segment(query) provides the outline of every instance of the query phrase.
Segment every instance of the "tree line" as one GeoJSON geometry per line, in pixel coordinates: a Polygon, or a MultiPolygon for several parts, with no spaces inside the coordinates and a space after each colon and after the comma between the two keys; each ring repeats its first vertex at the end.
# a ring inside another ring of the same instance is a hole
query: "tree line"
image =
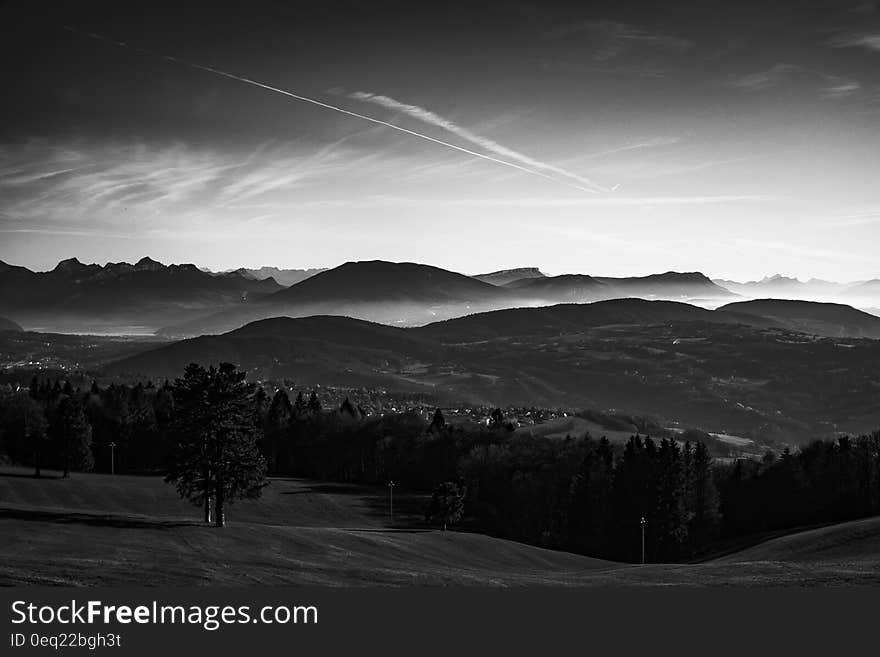
{"type": "Polygon", "coordinates": [[[182,495],[203,507],[206,519],[222,526],[227,505],[238,498],[259,496],[268,474],[383,485],[390,481],[409,490],[434,493],[425,516],[439,525],[456,523],[511,539],[613,559],[636,562],[641,559],[642,531],[647,561],[673,561],[693,558],[714,549],[722,541],[750,534],[880,513],[880,433],[813,442],[798,450],[766,455],[762,460],[713,461],[705,443],[634,435],[624,446],[586,435],[559,439],[517,434],[499,409],[486,425],[449,424],[439,409],[429,421],[412,412],[369,417],[347,399],[339,408],[323,409],[314,392],[301,391],[292,399],[283,388],[271,393],[246,381],[244,374],[228,363],[208,370],[193,363],[174,383],[96,386],[81,392],[62,382],[33,381],[28,390],[0,394],[0,453],[13,463],[64,470],[109,470],[112,443],[118,472],[163,473],[182,495]]]}

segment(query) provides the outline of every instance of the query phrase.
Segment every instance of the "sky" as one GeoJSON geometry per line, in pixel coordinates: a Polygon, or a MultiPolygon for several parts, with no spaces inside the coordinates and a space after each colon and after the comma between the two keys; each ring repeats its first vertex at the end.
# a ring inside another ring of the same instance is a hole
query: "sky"
{"type": "Polygon", "coordinates": [[[217,270],[268,265],[286,268],[329,267],[351,260],[416,261],[468,273],[535,265],[550,274],[639,275],[667,271],[701,271],[712,277],[751,281],[773,273],[846,282],[880,276],[880,2],[846,1],[535,2],[250,2],[226,13],[210,3],[50,3],[34,0],[0,4],[0,64],[5,96],[0,108],[0,260],[44,271],[69,256],[88,262],[135,261],[146,255],[167,263],[190,262],[217,270]]]}

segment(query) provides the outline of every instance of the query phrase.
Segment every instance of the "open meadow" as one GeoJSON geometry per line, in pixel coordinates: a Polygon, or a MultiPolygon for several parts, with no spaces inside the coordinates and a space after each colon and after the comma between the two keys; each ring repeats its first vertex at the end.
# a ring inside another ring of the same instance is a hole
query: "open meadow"
{"type": "Polygon", "coordinates": [[[458,585],[491,586],[715,585],[854,586],[880,584],[880,518],[870,518],[785,535],[703,563],[636,566],[554,551],[474,533],[436,530],[425,526],[420,513],[426,498],[396,491],[394,524],[389,519],[387,489],[324,483],[298,479],[272,478],[260,500],[238,502],[230,508],[228,526],[222,530],[202,525],[200,509],[180,500],[172,487],[157,477],[75,474],[67,480],[52,472],[37,480],[26,470],[0,469],[0,585],[278,585],[365,586],[458,585]]]}

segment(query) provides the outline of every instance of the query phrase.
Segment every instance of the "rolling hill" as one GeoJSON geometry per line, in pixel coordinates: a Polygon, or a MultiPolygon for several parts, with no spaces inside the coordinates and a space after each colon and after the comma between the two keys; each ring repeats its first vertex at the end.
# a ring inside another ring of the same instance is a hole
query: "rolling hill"
{"type": "Polygon", "coordinates": [[[483,340],[491,338],[536,335],[553,336],[563,334],[578,333],[590,327],[617,325],[640,325],[645,326],[673,322],[703,322],[739,324],[767,327],[776,325],[773,321],[759,317],[729,312],[710,311],[700,307],[674,301],[648,301],[636,298],[627,298],[580,304],[563,304],[534,308],[516,308],[476,314],[435,323],[412,330],[417,333],[430,336],[445,342],[461,342],[483,340]]]}
{"type": "Polygon", "coordinates": [[[0,584],[104,585],[121,584],[222,585],[481,585],[570,584],[590,571],[618,566],[612,562],[538,548],[485,535],[432,530],[423,524],[424,497],[395,491],[395,525],[388,522],[385,488],[344,485],[292,479],[271,479],[260,500],[239,502],[229,507],[228,526],[220,531],[198,523],[199,509],[180,500],[173,489],[160,478],[77,474],[70,479],[26,477],[24,471],[0,471],[0,584]]]}
{"type": "Polygon", "coordinates": [[[774,326],[775,322],[753,315],[712,311],[678,302],[617,299],[589,304],[566,304],[535,308],[516,308],[474,314],[417,327],[397,327],[336,315],[320,315],[295,318],[279,317],[256,321],[226,333],[185,339],[115,363],[106,368],[109,372],[163,376],[180,371],[190,362],[216,363],[224,360],[237,363],[263,377],[318,374],[317,363],[324,362],[328,366],[320,371],[323,377],[335,372],[334,380],[364,376],[368,373],[359,368],[367,367],[372,374],[404,368],[406,364],[446,358],[448,347],[493,339],[533,336],[538,339],[580,333],[592,327],[620,325],[648,326],[673,322],[704,322],[774,326]]]}
{"type": "Polygon", "coordinates": [[[873,517],[834,524],[805,530],[778,537],[717,560],[723,563],[737,563],[753,561],[798,563],[871,561],[880,563],[880,517],[873,517]]]}
{"type": "Polygon", "coordinates": [[[731,303],[721,307],[718,311],[752,315],[765,318],[794,331],[829,337],[847,337],[880,339],[880,317],[863,312],[847,305],[794,300],[761,299],[757,300],[731,303]]]}
{"type": "Polygon", "coordinates": [[[231,362],[239,364],[257,378],[291,378],[297,381],[314,381],[327,385],[362,386],[385,386],[398,381],[390,372],[404,371],[411,365],[431,358],[437,349],[404,329],[340,316],[312,316],[303,318],[283,317],[257,321],[225,334],[187,339],[121,360],[106,368],[107,372],[132,376],[158,377],[181,371],[190,362],[208,363],[231,362]]]}
{"type": "Polygon", "coordinates": [[[712,311],[676,302],[623,299],[591,304],[512,309],[478,314],[419,327],[397,328],[341,317],[280,318],[256,323],[223,335],[189,339],[110,363],[102,372],[117,379],[175,377],[188,362],[214,363],[227,360],[238,364],[255,380],[290,378],[299,386],[380,387],[394,392],[428,394],[436,401],[480,405],[613,409],[765,442],[801,443],[840,431],[866,431],[880,422],[875,393],[880,383],[880,341],[849,338],[824,339],[789,330],[762,316],[726,311],[712,311]],[[815,372],[823,371],[823,386],[816,385],[815,372]]]}
{"type": "Polygon", "coordinates": [[[792,533],[713,560],[695,564],[654,564],[636,566],[544,549],[480,534],[427,529],[422,523],[420,511],[425,497],[395,491],[395,524],[387,521],[385,488],[334,484],[297,479],[271,479],[260,500],[240,501],[229,508],[228,526],[221,531],[198,523],[199,510],[177,498],[173,488],[158,477],[145,477],[75,474],[69,480],[48,476],[37,481],[22,471],[5,469],[0,472],[0,585],[103,586],[186,585],[451,586],[793,586],[818,585],[875,586],[880,584],[880,518],[871,518],[792,533]]]}

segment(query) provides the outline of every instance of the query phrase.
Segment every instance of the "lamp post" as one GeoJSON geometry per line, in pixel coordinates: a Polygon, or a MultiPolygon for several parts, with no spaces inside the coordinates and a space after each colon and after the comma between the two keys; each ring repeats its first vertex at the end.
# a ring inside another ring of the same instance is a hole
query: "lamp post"
{"type": "Polygon", "coordinates": [[[111,475],[115,475],[115,451],[116,443],[112,441],[109,445],[111,452],[111,475]]]}
{"type": "Polygon", "coordinates": [[[645,565],[645,534],[646,520],[644,516],[642,516],[640,521],[641,531],[641,563],[645,565]]]}
{"type": "Polygon", "coordinates": [[[389,492],[390,516],[391,523],[393,524],[394,519],[393,514],[393,490],[395,483],[391,479],[388,484],[389,492]]]}

